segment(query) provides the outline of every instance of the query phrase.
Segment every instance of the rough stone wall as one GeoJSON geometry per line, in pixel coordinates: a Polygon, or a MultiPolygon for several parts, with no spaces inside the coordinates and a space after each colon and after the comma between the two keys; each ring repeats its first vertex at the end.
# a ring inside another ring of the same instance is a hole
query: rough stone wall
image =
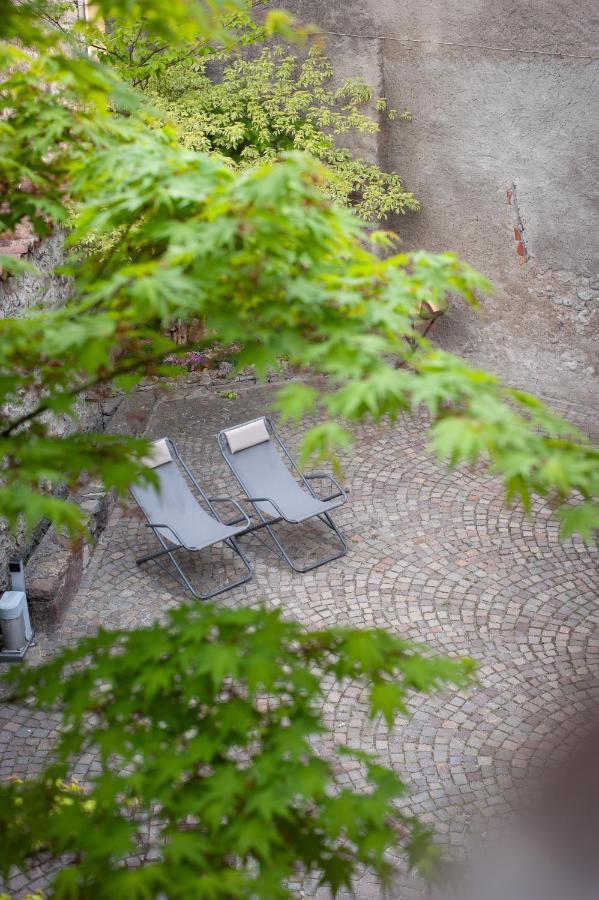
{"type": "Polygon", "coordinates": [[[495,295],[485,301],[479,315],[456,306],[435,328],[435,339],[475,363],[500,373],[504,378],[554,401],[592,429],[598,421],[599,221],[599,4],[594,0],[534,0],[526,5],[510,0],[341,0],[324,4],[316,0],[286,0],[279,4],[321,27],[335,67],[344,74],[361,72],[398,110],[411,110],[413,122],[386,122],[377,147],[379,164],[399,172],[422,203],[422,211],[393,222],[407,248],[421,247],[434,251],[453,250],[491,278],[497,287],[495,295]]]}
{"type": "Polygon", "coordinates": [[[62,262],[63,236],[58,232],[42,242],[24,238],[17,242],[0,242],[0,253],[5,253],[10,250],[11,254],[25,259],[36,267],[36,273],[26,273],[18,277],[10,277],[0,281],[0,318],[15,317],[37,306],[42,306],[46,309],[56,309],[63,305],[69,294],[69,280],[54,274],[54,268],[62,262]]]}
{"type": "MultiPolygon", "coordinates": [[[[25,259],[36,267],[36,273],[26,273],[17,277],[4,277],[0,282],[0,319],[20,316],[37,307],[47,310],[59,309],[68,299],[70,288],[69,279],[54,274],[54,269],[63,259],[63,236],[59,231],[44,241],[36,241],[25,227],[20,234],[0,238],[0,253],[9,254],[25,259]]],[[[22,533],[16,536],[10,534],[6,525],[0,521],[0,589],[7,584],[7,560],[15,552],[27,557],[45,531],[44,523],[40,523],[40,527],[35,535],[26,541],[22,533]]],[[[53,421],[53,429],[56,434],[63,435],[81,429],[102,427],[102,416],[99,403],[82,400],[78,404],[76,417],[56,416],[53,421]]]]}
{"type": "MultiPolygon", "coordinates": [[[[44,240],[39,240],[34,234],[28,221],[24,219],[12,233],[0,233],[0,254],[26,260],[35,266],[37,272],[23,274],[17,277],[9,276],[0,266],[0,320],[20,316],[37,307],[49,310],[59,309],[68,299],[70,288],[69,280],[55,273],[55,267],[61,263],[63,256],[64,235],[59,231],[44,240]]],[[[0,520],[0,590],[8,584],[7,564],[9,557],[16,553],[27,558],[46,532],[48,526],[42,522],[32,537],[25,539],[23,531],[16,535],[10,533],[5,523],[0,520]]],[[[54,418],[53,429],[57,434],[63,435],[79,429],[98,427],[102,422],[102,414],[98,403],[92,403],[82,400],[78,405],[76,419],[58,415],[54,418]]],[[[62,12],[62,21],[66,26],[81,17],[85,6],[84,0],[70,0],[62,12]]],[[[27,404],[24,399],[23,405],[26,410],[27,404]]]]}

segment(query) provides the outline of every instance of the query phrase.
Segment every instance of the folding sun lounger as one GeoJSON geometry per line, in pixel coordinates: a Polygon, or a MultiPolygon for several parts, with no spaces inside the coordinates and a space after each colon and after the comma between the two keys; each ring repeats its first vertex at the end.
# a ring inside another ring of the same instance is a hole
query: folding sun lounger
{"type": "Polygon", "coordinates": [[[147,519],[147,524],[163,547],[160,551],[146,555],[136,560],[138,565],[153,560],[191,592],[196,598],[206,600],[249,581],[253,575],[251,565],[234,538],[250,526],[250,520],[236,501],[226,497],[208,497],[180,456],[174,443],[167,437],[153,443],[151,455],[145,461],[146,465],[154,469],[159,481],[159,490],[148,484],[132,488],[131,493],[147,519]],[[238,580],[229,582],[207,593],[201,593],[193,587],[180,562],[175,555],[179,550],[198,551],[222,542],[227,545],[242,561],[247,571],[246,575],[238,580]],[[232,504],[240,514],[231,522],[224,522],[213,505],[225,502],[232,504]],[[175,572],[165,566],[161,559],[167,555],[174,567],[175,572]],[[197,497],[192,490],[192,485],[198,493],[197,497]]]}
{"type": "Polygon", "coordinates": [[[245,529],[244,535],[264,528],[268,530],[281,556],[296,572],[304,573],[343,556],[348,550],[345,540],[329,514],[330,510],[337,508],[347,500],[347,494],[332,476],[319,473],[305,475],[301,472],[277,433],[270,419],[263,417],[230,429],[221,431],[218,436],[219,445],[225,460],[246,494],[261,521],[245,529]],[[331,555],[301,567],[293,562],[273,526],[282,521],[296,525],[316,517],[333,531],[341,545],[341,549],[331,555]],[[328,479],[336,490],[326,498],[320,498],[313,489],[311,480],[328,479]],[[286,464],[284,458],[298,476],[300,484],[296,479],[286,464]]]}

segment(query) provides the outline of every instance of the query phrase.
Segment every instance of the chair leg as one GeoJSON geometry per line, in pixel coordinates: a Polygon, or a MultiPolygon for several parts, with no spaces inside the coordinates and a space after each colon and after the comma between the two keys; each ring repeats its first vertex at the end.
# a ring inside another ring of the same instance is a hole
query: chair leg
{"type": "MultiPolygon", "coordinates": [[[[272,526],[273,522],[266,520],[258,508],[257,512],[260,517],[261,523],[242,533],[240,537],[252,533],[265,546],[273,552],[278,553],[295,573],[303,574],[342,557],[347,553],[348,547],[345,539],[328,512],[316,516],[333,530],[342,548],[335,553],[302,567],[298,566],[290,557],[283,543],[272,526]],[[274,548],[260,538],[256,531],[263,527],[267,529],[275,544],[274,548]]],[[[280,522],[281,518],[273,521],[280,522]]]]}
{"type": "Polygon", "coordinates": [[[228,538],[223,541],[242,561],[247,571],[246,575],[234,581],[227,582],[208,593],[200,593],[191,583],[179,561],[175,556],[175,552],[185,548],[179,547],[168,548],[161,534],[156,534],[164,549],[153,554],[149,554],[136,560],[137,566],[154,559],[163,571],[187,589],[196,598],[202,600],[208,600],[220,594],[249,582],[253,576],[251,564],[234,537],[228,538]],[[161,561],[160,557],[168,556],[178,574],[176,574],[161,561]]]}

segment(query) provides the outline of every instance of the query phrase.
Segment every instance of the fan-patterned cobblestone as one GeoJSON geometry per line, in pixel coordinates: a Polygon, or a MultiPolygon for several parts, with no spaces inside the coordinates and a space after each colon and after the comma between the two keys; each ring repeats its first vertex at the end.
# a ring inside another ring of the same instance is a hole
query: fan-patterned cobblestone
{"type": "MultiPolygon", "coordinates": [[[[325,715],[335,738],[378,752],[382,761],[408,775],[412,786],[409,807],[431,824],[450,852],[461,853],[472,833],[480,834],[534,795],[535,780],[551,762],[577,745],[599,697],[597,677],[599,670],[599,554],[578,540],[559,542],[557,525],[546,505],[537,501],[531,519],[518,507],[505,508],[500,482],[480,469],[450,471],[427,454],[425,419],[414,415],[394,423],[356,428],[356,444],[341,464],[351,499],[335,516],[351,546],[347,557],[306,575],[296,575],[254,538],[243,539],[256,571],[253,582],[217,600],[231,607],[263,600],[314,629],[334,624],[385,627],[446,653],[467,654],[480,661],[479,682],[470,692],[449,692],[415,700],[412,717],[389,734],[381,722],[368,720],[364,698],[354,685],[331,691],[325,715]]],[[[133,561],[152,541],[130,502],[116,508],[98,545],[79,592],[58,631],[41,635],[33,658],[46,658],[61,644],[94,632],[99,626],[133,628],[151,622],[164,611],[185,601],[178,585],[153,565],[137,568],[133,561]]],[[[214,436],[221,428],[269,411],[273,388],[248,386],[238,390],[236,399],[226,400],[206,390],[181,389],[156,404],[147,432],[150,437],[170,436],[212,495],[239,493],[218,452],[214,436]]],[[[31,775],[39,771],[56,735],[57,720],[5,705],[0,707],[1,777],[31,775]]],[[[318,527],[307,526],[288,530],[295,552],[308,558],[327,538],[318,527]]],[[[198,578],[218,577],[232,560],[219,549],[189,561],[198,578]]],[[[407,875],[392,891],[392,897],[410,898],[421,894],[423,888],[407,875]]],[[[358,897],[380,897],[379,885],[365,875],[358,887],[358,897]]],[[[83,780],[94,771],[94,758],[79,759],[76,774],[83,780]]],[[[320,897],[323,892],[305,883],[296,887],[299,895],[320,897]]],[[[360,769],[347,767],[343,776],[349,783],[360,784],[360,769]]],[[[299,444],[299,429],[282,429],[292,448],[299,444]]],[[[28,886],[20,876],[13,885],[14,897],[21,896],[28,886]]],[[[39,872],[27,884],[39,883],[39,872]]]]}

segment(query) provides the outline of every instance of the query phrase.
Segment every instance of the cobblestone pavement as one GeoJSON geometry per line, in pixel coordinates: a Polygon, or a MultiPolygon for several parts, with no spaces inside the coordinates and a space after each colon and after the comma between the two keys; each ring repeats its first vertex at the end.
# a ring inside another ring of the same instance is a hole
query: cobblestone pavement
{"type": "MultiPolygon", "coordinates": [[[[417,700],[413,716],[390,736],[380,722],[368,722],[364,698],[355,686],[332,695],[325,714],[336,737],[378,752],[382,761],[408,775],[413,787],[409,807],[434,826],[439,840],[458,855],[472,832],[480,834],[520,804],[549,762],[577,746],[599,698],[597,683],[599,664],[598,553],[577,540],[559,543],[557,526],[543,503],[537,503],[530,521],[519,508],[504,509],[500,482],[479,471],[450,471],[427,455],[424,419],[403,417],[396,425],[363,426],[356,431],[356,444],[343,463],[344,481],[351,491],[349,502],[335,514],[351,545],[347,557],[306,575],[296,575],[252,537],[243,540],[256,569],[253,582],[217,600],[231,607],[264,599],[312,628],[331,625],[382,626],[448,653],[465,653],[480,660],[479,685],[466,693],[448,692],[417,700]]],[[[41,636],[36,658],[51,654],[56,646],[92,632],[99,626],[134,627],[151,622],[160,612],[181,603],[181,589],[153,564],[137,569],[133,559],[152,544],[133,505],[124,502],[113,512],[76,599],[58,632],[41,636]]],[[[170,436],[212,494],[240,495],[217,450],[215,435],[221,428],[266,412],[273,398],[272,387],[237,387],[238,397],[229,401],[203,388],[182,388],[156,405],[147,432],[150,437],[170,436]]],[[[30,775],[38,771],[55,735],[56,722],[24,710],[0,707],[3,749],[0,775],[30,775]]],[[[323,534],[308,525],[289,534],[296,552],[305,556],[322,549],[323,534]]],[[[222,552],[214,551],[191,565],[204,584],[221,573],[222,552]]],[[[392,890],[392,897],[420,896],[421,887],[407,877],[392,890]]],[[[371,878],[361,879],[358,897],[378,897],[381,891],[371,878]]],[[[93,772],[94,760],[86,757],[76,767],[81,779],[93,772]]],[[[298,430],[282,429],[291,446],[298,446],[298,430]]],[[[303,884],[303,896],[319,896],[323,893],[303,884]]],[[[345,775],[351,783],[360,776],[350,768],[345,775]]],[[[14,882],[15,897],[26,882],[14,882]]]]}

